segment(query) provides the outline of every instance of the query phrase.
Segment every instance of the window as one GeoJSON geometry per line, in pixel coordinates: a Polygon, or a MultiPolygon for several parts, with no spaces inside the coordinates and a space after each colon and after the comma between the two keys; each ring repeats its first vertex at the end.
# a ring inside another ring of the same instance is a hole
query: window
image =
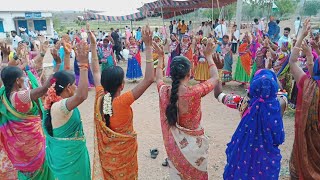
{"type": "Polygon", "coordinates": [[[46,24],[46,20],[34,20],[34,27],[36,31],[42,31],[47,30],[46,24]]]}
{"type": "Polygon", "coordinates": [[[0,21],[0,34],[2,32],[3,34],[4,30],[3,21],[0,21]]]}

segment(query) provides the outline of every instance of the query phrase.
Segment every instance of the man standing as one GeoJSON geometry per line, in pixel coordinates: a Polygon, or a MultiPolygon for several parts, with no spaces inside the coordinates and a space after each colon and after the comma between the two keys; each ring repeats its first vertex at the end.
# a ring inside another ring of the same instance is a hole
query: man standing
{"type": "Polygon", "coordinates": [[[193,28],[192,21],[189,21],[189,24],[187,30],[188,28],[188,31],[189,35],[193,35],[193,28]]]}
{"type": "Polygon", "coordinates": [[[169,30],[171,35],[173,32],[173,23],[174,22],[170,21],[169,30]]]}
{"type": "Polygon", "coordinates": [[[12,42],[12,46],[15,51],[16,51],[16,50],[18,47],[19,42],[20,42],[23,40],[18,36],[16,31],[11,31],[11,36],[13,37],[12,42]]]}
{"type": "Polygon", "coordinates": [[[289,36],[291,29],[289,27],[285,27],[287,28],[284,28],[284,32],[283,36],[279,39],[278,44],[279,47],[281,48],[283,44],[283,43],[288,42],[290,47],[291,43],[292,45],[291,38],[289,36]]]}
{"type": "Polygon", "coordinates": [[[297,37],[299,29],[301,26],[301,24],[300,17],[297,17],[297,19],[294,23],[295,29],[295,34],[297,37]]]}
{"type": "Polygon", "coordinates": [[[270,16],[270,22],[268,24],[268,34],[270,38],[271,41],[274,42],[275,42],[275,37],[276,33],[275,35],[277,28],[277,23],[275,21],[273,16],[270,16]]]}
{"type": "Polygon", "coordinates": [[[209,26],[207,21],[206,20],[205,25],[203,28],[203,33],[204,37],[209,37],[210,31],[211,33],[211,29],[210,24],[209,26]]]}
{"type": "Polygon", "coordinates": [[[233,26],[232,35],[232,51],[235,55],[237,53],[237,49],[240,38],[240,32],[237,28],[237,25],[235,25],[233,26]]]}
{"type": "Polygon", "coordinates": [[[143,52],[144,51],[142,38],[141,27],[139,27],[136,32],[136,37],[135,35],[136,40],[140,43],[140,50],[143,52]]]}
{"type": "Polygon", "coordinates": [[[122,55],[120,54],[121,48],[122,50],[121,45],[121,41],[120,37],[118,33],[119,30],[117,29],[115,32],[113,28],[111,28],[112,34],[111,32],[111,36],[114,41],[114,49],[118,63],[121,59],[124,59],[122,55]]]}
{"type": "Polygon", "coordinates": [[[182,20],[182,24],[181,24],[179,37],[181,41],[183,35],[187,32],[187,25],[186,25],[184,20],[182,20]]]}
{"type": "Polygon", "coordinates": [[[19,28],[21,34],[21,38],[29,47],[30,45],[30,38],[28,34],[27,33],[25,28],[19,28]]]}
{"type": "Polygon", "coordinates": [[[176,20],[174,20],[173,23],[173,29],[172,33],[177,34],[177,27],[178,29],[176,22],[176,20]]]}
{"type": "MultiPolygon", "coordinates": [[[[226,25],[225,24],[223,20],[220,20],[219,24],[215,29],[216,37],[218,38],[219,42],[222,42],[223,36],[226,35],[227,31],[226,25]]],[[[216,51],[218,52],[221,52],[221,48],[219,44],[216,51]]]]}

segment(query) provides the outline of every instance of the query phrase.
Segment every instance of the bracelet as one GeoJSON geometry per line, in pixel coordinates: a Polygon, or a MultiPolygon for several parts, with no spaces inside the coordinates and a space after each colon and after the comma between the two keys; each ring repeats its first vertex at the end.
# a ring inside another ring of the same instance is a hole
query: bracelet
{"type": "Polygon", "coordinates": [[[220,93],[217,99],[219,101],[217,102],[222,102],[223,98],[226,94],[224,93],[220,93]]]}
{"type": "Polygon", "coordinates": [[[312,62],[308,62],[305,64],[312,66],[314,66],[314,63],[312,62]]]}
{"type": "Polygon", "coordinates": [[[148,63],[153,63],[155,61],[152,59],[148,60],[145,61],[148,63]]]}
{"type": "Polygon", "coordinates": [[[215,67],[217,65],[213,63],[214,64],[209,65],[209,70],[211,67],[215,67]]]}
{"type": "Polygon", "coordinates": [[[88,70],[88,67],[79,67],[80,70],[88,70]]]}
{"type": "Polygon", "coordinates": [[[89,69],[89,65],[87,64],[79,64],[79,67],[80,69],[83,68],[89,69]]]}

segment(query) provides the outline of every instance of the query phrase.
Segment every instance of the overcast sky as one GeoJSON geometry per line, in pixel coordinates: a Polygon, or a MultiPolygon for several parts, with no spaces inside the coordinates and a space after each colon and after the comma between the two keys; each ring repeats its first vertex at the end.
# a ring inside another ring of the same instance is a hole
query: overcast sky
{"type": "Polygon", "coordinates": [[[2,4],[5,6],[0,6],[0,11],[34,11],[38,10],[51,11],[60,11],[71,10],[82,11],[85,9],[97,10],[107,12],[103,14],[113,16],[117,16],[130,14],[136,12],[136,8],[141,7],[145,3],[154,1],[156,0],[0,0],[0,4],[2,4]]]}

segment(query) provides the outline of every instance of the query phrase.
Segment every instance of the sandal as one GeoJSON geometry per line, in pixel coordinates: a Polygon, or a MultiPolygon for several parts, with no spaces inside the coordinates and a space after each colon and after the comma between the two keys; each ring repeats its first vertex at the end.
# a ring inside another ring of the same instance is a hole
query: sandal
{"type": "Polygon", "coordinates": [[[163,161],[162,166],[167,167],[168,165],[168,158],[165,158],[164,163],[163,161]]]}
{"type": "Polygon", "coordinates": [[[152,159],[156,159],[158,154],[159,154],[159,153],[158,149],[154,148],[156,149],[151,149],[150,151],[151,157],[152,159]]]}

